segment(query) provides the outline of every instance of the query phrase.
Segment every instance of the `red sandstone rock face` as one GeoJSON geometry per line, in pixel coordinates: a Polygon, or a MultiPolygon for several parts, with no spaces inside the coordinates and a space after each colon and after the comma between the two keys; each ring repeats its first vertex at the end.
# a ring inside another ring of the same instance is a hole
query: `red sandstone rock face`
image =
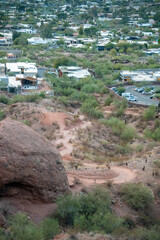
{"type": "Polygon", "coordinates": [[[0,196],[13,196],[44,201],[48,202],[53,200],[59,195],[69,191],[68,181],[67,178],[66,173],[61,161],[61,157],[57,150],[44,138],[27,126],[19,122],[7,119],[0,122],[0,196]]]}

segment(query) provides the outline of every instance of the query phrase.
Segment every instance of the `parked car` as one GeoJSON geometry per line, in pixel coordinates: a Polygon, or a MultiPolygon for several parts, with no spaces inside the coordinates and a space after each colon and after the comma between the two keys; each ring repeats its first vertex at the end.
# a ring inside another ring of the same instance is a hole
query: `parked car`
{"type": "Polygon", "coordinates": [[[155,93],[155,90],[152,90],[148,93],[153,94],[155,93]]]}
{"type": "Polygon", "coordinates": [[[138,88],[133,89],[136,91],[138,91],[138,88]]]}
{"type": "Polygon", "coordinates": [[[127,100],[130,101],[138,101],[138,98],[132,95],[133,96],[128,97],[127,100]]]}
{"type": "Polygon", "coordinates": [[[123,94],[122,92],[122,97],[125,98],[132,96],[133,95],[129,92],[124,92],[123,94]]]}
{"type": "Polygon", "coordinates": [[[138,88],[138,90],[136,90],[140,93],[142,93],[144,90],[144,88],[138,88]]]}
{"type": "Polygon", "coordinates": [[[151,94],[150,93],[150,92],[143,91],[142,94],[147,95],[151,94]]]}
{"type": "Polygon", "coordinates": [[[153,99],[154,97],[154,95],[150,95],[150,99],[153,99]]]}

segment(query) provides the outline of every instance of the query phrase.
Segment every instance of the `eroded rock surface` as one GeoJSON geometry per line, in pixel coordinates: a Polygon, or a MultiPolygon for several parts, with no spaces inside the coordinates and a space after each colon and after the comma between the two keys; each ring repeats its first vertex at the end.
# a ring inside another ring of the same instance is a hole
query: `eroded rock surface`
{"type": "Polygon", "coordinates": [[[57,196],[69,191],[68,182],[66,175],[66,173],[61,161],[61,157],[57,150],[44,138],[38,134],[29,127],[19,122],[7,119],[0,122],[0,196],[11,196],[29,199],[33,199],[46,202],[49,202],[55,199],[57,196]]]}

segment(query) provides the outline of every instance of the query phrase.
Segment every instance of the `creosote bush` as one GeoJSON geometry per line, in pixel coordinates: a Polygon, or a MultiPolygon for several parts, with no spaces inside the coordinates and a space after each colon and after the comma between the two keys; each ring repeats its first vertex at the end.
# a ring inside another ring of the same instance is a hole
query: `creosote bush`
{"type": "Polygon", "coordinates": [[[8,97],[4,95],[0,95],[0,101],[1,103],[8,104],[9,100],[9,98],[8,97]]]}
{"type": "Polygon", "coordinates": [[[148,138],[150,138],[156,141],[160,141],[160,128],[157,128],[153,130],[149,130],[147,127],[144,131],[144,135],[148,138]]]}
{"type": "Polygon", "coordinates": [[[5,118],[5,113],[0,109],[0,121],[3,120],[4,116],[5,118]]]}
{"type": "Polygon", "coordinates": [[[110,106],[113,101],[113,98],[109,95],[106,99],[104,104],[106,105],[104,106],[110,106]]]}
{"type": "Polygon", "coordinates": [[[146,121],[151,120],[155,118],[156,110],[156,106],[149,106],[145,111],[143,116],[146,121]]]}
{"type": "Polygon", "coordinates": [[[108,119],[101,119],[100,122],[106,126],[111,128],[112,129],[112,133],[118,136],[124,141],[129,141],[135,138],[136,136],[136,131],[133,127],[129,126],[126,126],[124,122],[121,120],[117,118],[113,117],[112,117],[108,119]]]}
{"type": "Polygon", "coordinates": [[[57,203],[58,207],[56,216],[62,225],[73,228],[78,231],[98,231],[106,233],[111,233],[122,224],[123,220],[115,216],[112,211],[110,204],[111,204],[109,195],[104,188],[96,188],[91,192],[86,194],[74,196],[68,195],[65,197],[58,199],[57,203]]]}
{"type": "Polygon", "coordinates": [[[88,100],[84,101],[81,107],[81,111],[85,114],[86,114],[90,117],[97,118],[95,119],[103,118],[103,114],[102,111],[96,108],[99,105],[96,99],[92,98],[89,98],[91,99],[86,99],[88,100]]]}
{"type": "Polygon", "coordinates": [[[12,216],[9,223],[11,225],[10,226],[6,232],[1,229],[0,230],[0,239],[5,240],[48,240],[53,239],[53,238],[59,231],[59,225],[57,220],[53,218],[53,219],[46,218],[48,219],[46,219],[39,225],[34,224],[30,219],[30,218],[23,213],[16,213],[18,214],[12,216]]]}
{"type": "Polygon", "coordinates": [[[127,204],[134,209],[138,211],[139,210],[143,210],[148,209],[152,205],[154,197],[152,191],[147,187],[146,187],[139,183],[135,184],[136,183],[128,183],[124,185],[121,190],[122,197],[127,204]]]}

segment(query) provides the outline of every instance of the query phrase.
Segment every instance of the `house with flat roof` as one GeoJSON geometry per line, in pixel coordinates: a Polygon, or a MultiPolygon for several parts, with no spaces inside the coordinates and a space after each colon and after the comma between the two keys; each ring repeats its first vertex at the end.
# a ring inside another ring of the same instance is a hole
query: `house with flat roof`
{"type": "Polygon", "coordinates": [[[58,70],[60,74],[59,75],[59,76],[65,74],[70,78],[73,78],[80,79],[84,78],[88,76],[91,76],[90,71],[89,73],[88,69],[85,69],[81,67],[75,66],[60,66],[58,70]]]}
{"type": "Polygon", "coordinates": [[[146,70],[130,71],[121,71],[120,74],[120,80],[124,82],[129,82],[131,81],[136,82],[140,82],[144,81],[145,82],[149,82],[160,81],[160,70],[156,70],[156,69],[154,70],[146,70]]]}
{"type": "Polygon", "coordinates": [[[7,92],[17,93],[21,93],[22,90],[34,90],[38,89],[38,82],[37,75],[38,71],[35,63],[19,62],[15,63],[11,63],[1,64],[0,67],[0,89],[5,90],[9,91],[7,92]]]}

